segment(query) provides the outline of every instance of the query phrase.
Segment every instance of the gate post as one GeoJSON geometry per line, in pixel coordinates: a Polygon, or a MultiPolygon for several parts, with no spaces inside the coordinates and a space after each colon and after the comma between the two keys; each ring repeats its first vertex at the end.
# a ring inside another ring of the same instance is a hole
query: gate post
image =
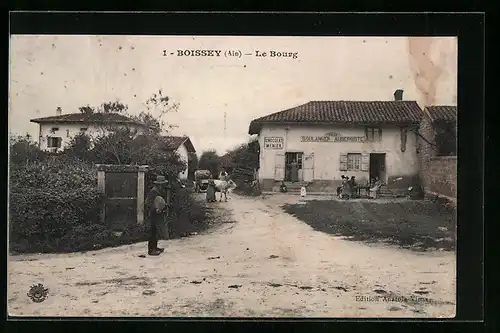
{"type": "MultiPolygon", "coordinates": [[[[97,182],[98,190],[103,194],[101,195],[105,195],[105,171],[103,170],[101,165],[97,165],[98,170],[97,173],[97,182]]],[[[102,223],[105,223],[105,203],[103,202],[101,210],[101,215],[100,213],[102,223]]]]}
{"type": "Polygon", "coordinates": [[[145,184],[145,171],[147,170],[147,166],[140,166],[138,170],[137,187],[137,224],[143,224],[144,222],[144,206],[145,184]]]}

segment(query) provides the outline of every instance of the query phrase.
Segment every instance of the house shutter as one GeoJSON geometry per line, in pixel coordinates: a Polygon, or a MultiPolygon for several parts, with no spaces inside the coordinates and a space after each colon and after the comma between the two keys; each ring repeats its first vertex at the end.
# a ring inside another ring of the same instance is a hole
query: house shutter
{"type": "Polygon", "coordinates": [[[314,179],[314,153],[312,153],[309,155],[304,156],[303,167],[303,180],[309,182],[313,181],[314,179]]]}
{"type": "Polygon", "coordinates": [[[407,129],[403,127],[402,129],[401,127],[401,151],[404,152],[405,152],[406,148],[407,136],[407,129]]]}
{"type": "Polygon", "coordinates": [[[347,154],[340,154],[340,171],[347,171],[347,154]]]}
{"type": "Polygon", "coordinates": [[[362,153],[361,156],[361,171],[369,171],[370,154],[368,153],[362,153]]]}
{"type": "Polygon", "coordinates": [[[275,156],[275,175],[274,179],[277,181],[283,181],[285,176],[285,154],[280,152],[277,152],[275,156]]]}

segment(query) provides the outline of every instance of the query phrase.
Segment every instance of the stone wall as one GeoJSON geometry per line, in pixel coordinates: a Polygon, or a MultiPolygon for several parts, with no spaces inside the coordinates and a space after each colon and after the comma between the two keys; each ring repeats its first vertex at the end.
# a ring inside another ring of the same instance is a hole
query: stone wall
{"type": "Polygon", "coordinates": [[[435,134],[432,122],[426,114],[422,120],[419,131],[418,144],[417,143],[420,168],[420,182],[425,192],[445,196],[456,200],[456,195],[457,185],[456,181],[457,177],[457,156],[436,157],[437,149],[435,145],[435,134]]]}
{"type": "Polygon", "coordinates": [[[457,183],[457,157],[435,157],[430,159],[429,169],[430,171],[428,177],[429,184],[427,192],[434,193],[447,197],[456,199],[457,183]]]}

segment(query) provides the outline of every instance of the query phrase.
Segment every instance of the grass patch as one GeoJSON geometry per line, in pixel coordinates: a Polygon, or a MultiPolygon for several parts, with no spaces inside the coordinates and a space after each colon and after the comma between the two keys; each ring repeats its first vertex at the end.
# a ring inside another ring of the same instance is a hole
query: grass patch
{"type": "Polygon", "coordinates": [[[284,211],[305,222],[316,230],[335,235],[347,237],[347,239],[357,241],[390,243],[416,250],[425,250],[431,248],[440,248],[450,251],[455,249],[456,219],[456,214],[453,210],[447,209],[440,205],[426,201],[415,201],[384,203],[374,203],[359,201],[339,201],[313,200],[301,205],[295,204],[288,204],[283,206],[284,211]]]}

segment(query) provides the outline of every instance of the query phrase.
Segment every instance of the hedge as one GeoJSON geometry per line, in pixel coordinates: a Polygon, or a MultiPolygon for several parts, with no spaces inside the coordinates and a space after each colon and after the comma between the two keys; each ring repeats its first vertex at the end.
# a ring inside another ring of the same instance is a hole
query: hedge
{"type": "MultiPolygon", "coordinates": [[[[64,252],[71,243],[65,245],[65,239],[76,230],[87,236],[90,230],[98,228],[94,225],[98,217],[102,198],[97,188],[97,174],[95,168],[87,164],[75,161],[69,164],[67,160],[55,158],[41,163],[36,162],[22,165],[11,165],[10,172],[9,218],[10,224],[9,233],[10,237],[11,251],[18,252],[64,252]]],[[[78,242],[75,238],[72,242],[78,242]]]]}
{"type": "MultiPolygon", "coordinates": [[[[119,237],[100,220],[100,211],[103,197],[97,189],[97,171],[95,166],[74,160],[67,160],[59,157],[47,161],[10,166],[10,176],[9,219],[10,225],[9,232],[10,252],[15,253],[54,253],[84,251],[133,243],[147,240],[147,223],[140,225],[134,224],[125,228],[119,237]]],[[[192,199],[187,189],[182,189],[178,183],[174,185],[172,200],[173,208],[169,226],[171,237],[175,238],[189,232],[203,230],[208,226],[207,222],[206,209],[192,199]]]]}

